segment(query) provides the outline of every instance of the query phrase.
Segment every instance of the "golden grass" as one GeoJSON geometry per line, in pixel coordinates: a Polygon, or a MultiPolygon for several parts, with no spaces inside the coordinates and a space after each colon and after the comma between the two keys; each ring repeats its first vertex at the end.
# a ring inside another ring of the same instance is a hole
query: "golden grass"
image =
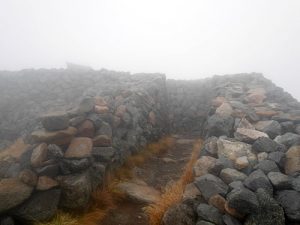
{"type": "Polygon", "coordinates": [[[35,225],[79,225],[78,222],[77,218],[70,214],[63,212],[58,212],[53,219],[48,222],[37,222],[33,224],[35,225]]]}
{"type": "Polygon", "coordinates": [[[0,152],[0,159],[3,159],[7,157],[11,157],[17,159],[17,161],[20,157],[26,150],[29,145],[25,143],[24,142],[22,138],[19,138],[11,145],[5,149],[0,152]]]}
{"type": "Polygon", "coordinates": [[[167,210],[170,207],[181,201],[184,190],[186,185],[192,182],[194,178],[193,173],[193,166],[197,160],[199,154],[201,150],[202,142],[202,140],[197,140],[194,144],[192,153],[191,157],[184,170],[183,174],[179,180],[171,185],[166,187],[159,201],[146,207],[145,210],[148,216],[149,220],[149,225],[160,225],[164,214],[167,210]]]}

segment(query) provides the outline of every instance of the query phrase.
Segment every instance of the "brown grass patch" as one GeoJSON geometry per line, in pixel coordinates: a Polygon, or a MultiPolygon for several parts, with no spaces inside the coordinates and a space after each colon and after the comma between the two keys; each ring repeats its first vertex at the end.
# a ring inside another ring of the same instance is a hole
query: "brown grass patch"
{"type": "Polygon", "coordinates": [[[146,207],[145,210],[148,216],[150,225],[160,225],[164,214],[167,210],[168,208],[177,203],[181,201],[184,190],[186,185],[192,182],[194,178],[193,173],[193,166],[197,160],[199,154],[201,150],[202,142],[202,140],[198,140],[194,143],[193,150],[191,157],[184,170],[183,174],[179,180],[171,185],[166,187],[164,192],[161,196],[160,200],[157,202],[146,207]]]}
{"type": "Polygon", "coordinates": [[[25,141],[21,138],[19,138],[11,145],[5,149],[0,152],[0,159],[3,159],[7,157],[11,157],[14,158],[18,160],[20,157],[26,150],[29,145],[23,142],[25,141]]]}

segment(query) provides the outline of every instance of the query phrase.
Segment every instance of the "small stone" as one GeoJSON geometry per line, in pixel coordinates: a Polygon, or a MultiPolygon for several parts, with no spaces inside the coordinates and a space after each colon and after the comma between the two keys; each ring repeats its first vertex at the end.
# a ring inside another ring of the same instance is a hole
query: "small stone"
{"type": "Polygon", "coordinates": [[[300,145],[298,146],[294,146],[289,149],[286,153],[285,169],[285,173],[287,174],[291,174],[300,171],[300,145]]]}
{"type": "Polygon", "coordinates": [[[103,106],[95,105],[94,111],[99,114],[105,114],[109,112],[109,108],[107,106],[103,106]]]}
{"type": "Polygon", "coordinates": [[[199,190],[195,185],[194,183],[189,183],[191,184],[187,184],[184,191],[183,196],[183,200],[190,199],[194,199],[198,197],[196,196],[201,196],[201,194],[199,190]]]}
{"type": "Polygon", "coordinates": [[[37,167],[41,166],[43,162],[47,160],[47,144],[43,143],[41,144],[40,144],[35,148],[33,150],[31,157],[31,164],[33,167],[37,167]]]}
{"type": "Polygon", "coordinates": [[[60,145],[69,144],[72,138],[76,135],[77,131],[77,129],[73,127],[70,127],[64,130],[54,131],[49,132],[51,131],[42,130],[34,131],[31,135],[33,141],[40,143],[40,142],[44,142],[50,144],[55,144],[60,145]]]}
{"type": "Polygon", "coordinates": [[[243,157],[239,157],[235,160],[235,164],[234,165],[236,169],[241,170],[247,168],[249,166],[249,162],[247,156],[241,156],[243,157]]]}
{"type": "Polygon", "coordinates": [[[242,214],[235,209],[229,206],[228,201],[226,201],[225,205],[225,209],[226,213],[235,218],[239,218],[240,219],[244,218],[244,214],[242,214]]]}
{"type": "Polygon", "coordinates": [[[95,99],[93,98],[84,98],[80,103],[78,107],[78,112],[81,114],[87,113],[92,111],[94,108],[95,103],[95,99]]]}
{"type": "Polygon", "coordinates": [[[107,147],[111,146],[112,143],[111,138],[106,135],[99,135],[93,138],[93,146],[98,147],[107,147]]]}
{"type": "Polygon", "coordinates": [[[204,147],[205,151],[212,155],[213,156],[217,156],[218,147],[217,144],[218,138],[216,137],[210,137],[207,139],[206,140],[204,144],[204,147]]]}
{"type": "Polygon", "coordinates": [[[85,120],[78,128],[78,132],[77,136],[82,137],[87,137],[91,138],[93,137],[95,133],[95,129],[94,124],[91,120],[85,120]]]}
{"type": "Polygon", "coordinates": [[[197,207],[197,211],[198,217],[206,221],[212,222],[214,224],[218,225],[222,225],[222,215],[217,208],[214,207],[206,204],[201,204],[197,207]]]}
{"type": "Polygon", "coordinates": [[[255,191],[259,188],[265,189],[268,193],[273,194],[273,188],[268,178],[263,172],[262,170],[258,169],[253,172],[245,179],[244,184],[246,187],[253,191],[255,191]]]}
{"type": "Polygon", "coordinates": [[[65,153],[64,157],[69,158],[81,158],[90,157],[92,152],[93,143],[91,139],[89,138],[83,137],[79,137],[81,138],[74,138],[71,142],[66,152],[65,153]]]}
{"type": "Polygon", "coordinates": [[[230,135],[232,132],[234,124],[234,120],[233,117],[229,116],[227,117],[221,116],[217,114],[215,114],[207,119],[207,136],[214,136],[219,137],[223,135],[230,136],[230,135]]]}
{"type": "Polygon", "coordinates": [[[258,130],[268,134],[270,138],[274,139],[277,136],[281,134],[281,126],[278,121],[272,120],[268,120],[270,121],[260,121],[255,124],[255,128],[258,130]]]}
{"type": "Polygon", "coordinates": [[[198,159],[193,168],[193,170],[195,177],[198,177],[207,174],[209,169],[214,167],[214,166],[216,162],[216,158],[215,158],[208,156],[202,156],[202,157],[198,159]]]}
{"type": "Polygon", "coordinates": [[[43,126],[46,130],[51,131],[63,130],[69,127],[69,118],[67,114],[63,112],[56,112],[54,113],[48,114],[41,117],[41,121],[43,126]]]}
{"type": "Polygon", "coordinates": [[[285,153],[278,151],[277,152],[273,152],[268,154],[268,159],[274,161],[282,170],[284,167],[286,158],[285,157],[285,153]]]}
{"type": "Polygon", "coordinates": [[[300,135],[292,133],[286,133],[286,134],[279,136],[278,136],[274,139],[277,143],[285,145],[288,149],[289,148],[294,145],[300,144],[300,135]]]}
{"type": "Polygon", "coordinates": [[[261,152],[257,154],[257,157],[259,162],[266,160],[268,157],[268,153],[266,152],[261,152]]]}
{"type": "Polygon", "coordinates": [[[94,97],[94,99],[95,105],[100,106],[107,106],[107,102],[106,101],[103,97],[99,96],[98,96],[94,97]]]}
{"type": "Polygon", "coordinates": [[[242,225],[238,220],[233,217],[229,215],[226,214],[222,216],[223,220],[223,221],[225,225],[242,225]]]}
{"type": "Polygon", "coordinates": [[[258,139],[257,139],[252,146],[252,148],[255,152],[259,153],[260,152],[266,152],[268,153],[278,151],[283,151],[286,149],[283,146],[274,141],[267,137],[262,137],[258,139]]]}
{"type": "Polygon", "coordinates": [[[62,149],[58,146],[54,144],[49,144],[48,147],[48,159],[58,160],[63,158],[64,154],[62,149]]]}
{"type": "Polygon", "coordinates": [[[225,211],[225,207],[226,201],[222,196],[217,194],[218,195],[213,195],[213,196],[209,198],[208,204],[213,206],[218,209],[221,213],[224,213],[225,211]]]}
{"type": "Polygon", "coordinates": [[[59,185],[57,181],[49,177],[45,176],[40,176],[38,179],[37,185],[36,188],[37,190],[42,191],[48,190],[58,186],[59,185]]]}
{"type": "Polygon", "coordinates": [[[240,141],[246,142],[247,143],[251,143],[255,142],[258,138],[263,137],[267,137],[269,136],[265,133],[258,131],[250,129],[240,128],[238,128],[234,134],[235,138],[240,141]]]}
{"type": "Polygon", "coordinates": [[[234,189],[244,188],[244,186],[242,182],[240,181],[235,181],[231,183],[230,182],[229,187],[231,190],[234,189]]]}
{"type": "Polygon", "coordinates": [[[231,115],[233,112],[233,110],[230,104],[226,102],[223,102],[225,103],[221,103],[223,104],[219,106],[216,110],[216,114],[220,115],[221,116],[228,117],[226,116],[231,116],[231,115]]]}

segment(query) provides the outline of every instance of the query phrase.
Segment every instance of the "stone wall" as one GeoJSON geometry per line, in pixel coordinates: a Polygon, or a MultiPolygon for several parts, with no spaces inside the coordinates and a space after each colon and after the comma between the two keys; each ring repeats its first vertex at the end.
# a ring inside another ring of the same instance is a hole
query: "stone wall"
{"type": "Polygon", "coordinates": [[[162,225],[181,225],[185,224],[194,225],[237,225],[241,224],[252,225],[270,225],[299,224],[300,220],[300,113],[299,102],[259,74],[244,75],[236,75],[212,78],[214,97],[211,102],[211,109],[206,121],[205,129],[206,138],[198,160],[194,167],[195,181],[187,185],[182,202],[171,207],[163,217],[162,225]],[[180,221],[190,221],[185,223],[180,221]]]}

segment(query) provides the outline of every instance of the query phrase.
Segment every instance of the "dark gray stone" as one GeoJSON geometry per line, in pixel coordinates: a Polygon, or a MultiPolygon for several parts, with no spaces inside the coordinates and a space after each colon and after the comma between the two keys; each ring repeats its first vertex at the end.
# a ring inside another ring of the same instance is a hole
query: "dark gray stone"
{"type": "Polygon", "coordinates": [[[205,204],[201,204],[197,207],[197,211],[198,217],[199,218],[217,225],[222,225],[222,215],[218,209],[212,206],[205,204]]]}
{"type": "Polygon", "coordinates": [[[265,174],[268,174],[270,172],[278,172],[280,171],[277,165],[274,161],[268,160],[263,160],[259,162],[254,168],[254,169],[258,169],[262,170],[265,174]]]}
{"type": "Polygon", "coordinates": [[[291,184],[291,179],[286,175],[280,172],[270,172],[269,174],[268,172],[268,177],[275,189],[278,190],[291,189],[292,185],[291,184]]]}
{"type": "Polygon", "coordinates": [[[81,159],[63,159],[60,163],[60,168],[63,174],[65,175],[73,173],[77,173],[82,171],[88,168],[91,164],[91,160],[87,158],[83,158],[81,159]]]}
{"type": "Polygon", "coordinates": [[[36,192],[30,197],[31,198],[15,209],[14,209],[12,214],[20,220],[24,221],[30,221],[34,222],[39,221],[45,221],[50,219],[54,216],[57,211],[60,198],[61,191],[58,189],[51,189],[51,190],[36,192]]]}
{"type": "Polygon", "coordinates": [[[260,152],[265,152],[269,153],[277,151],[284,151],[285,149],[285,148],[276,142],[267,137],[261,137],[257,139],[252,146],[252,148],[255,152],[259,153],[260,152]]]}
{"type": "Polygon", "coordinates": [[[64,129],[68,128],[69,124],[69,118],[67,114],[65,113],[55,113],[51,114],[45,115],[41,117],[41,121],[44,128],[50,131],[64,130],[64,129]]]}
{"type": "Polygon", "coordinates": [[[185,204],[180,203],[173,206],[172,206],[167,210],[162,219],[162,224],[165,225],[195,225],[196,221],[196,215],[192,207],[191,207],[186,204],[185,204]]]}
{"type": "Polygon", "coordinates": [[[284,134],[290,132],[294,132],[295,128],[295,126],[293,122],[291,121],[285,121],[287,122],[282,122],[280,123],[282,128],[282,133],[284,134]]]}
{"type": "Polygon", "coordinates": [[[64,154],[61,148],[58,146],[54,144],[49,144],[47,148],[48,149],[47,154],[48,159],[62,159],[64,155],[64,154]]]}
{"type": "Polygon", "coordinates": [[[276,199],[278,202],[284,209],[286,215],[289,220],[297,222],[300,222],[300,193],[296,191],[292,190],[283,190],[285,191],[281,191],[277,192],[276,197],[276,199]]]}
{"type": "Polygon", "coordinates": [[[17,177],[20,172],[21,172],[21,167],[19,163],[11,161],[6,161],[2,160],[1,162],[0,160],[0,179],[6,178],[10,178],[17,177]]]}
{"type": "Polygon", "coordinates": [[[265,124],[265,125],[258,128],[256,129],[258,130],[268,134],[271,139],[273,139],[277,136],[281,134],[281,127],[280,123],[274,120],[268,121],[269,122],[265,124]]]}
{"type": "Polygon", "coordinates": [[[286,133],[286,134],[279,136],[276,137],[275,140],[277,143],[285,145],[287,148],[287,149],[294,145],[300,144],[300,135],[292,133],[286,133]]]}
{"type": "Polygon", "coordinates": [[[244,188],[243,182],[241,181],[235,181],[233,182],[228,185],[230,189],[231,190],[235,189],[244,188]]]}
{"type": "Polygon", "coordinates": [[[285,153],[280,151],[275,151],[277,152],[272,152],[268,154],[268,159],[273,161],[281,168],[279,169],[283,169],[285,164],[285,153]]]}
{"type": "Polygon", "coordinates": [[[219,195],[225,196],[228,190],[228,186],[219,178],[211,174],[207,174],[197,178],[196,179],[194,182],[196,186],[200,191],[206,200],[207,200],[212,196],[216,194],[221,194],[219,195]]]}
{"type": "Polygon", "coordinates": [[[244,173],[240,172],[237,170],[229,168],[225,168],[227,169],[223,169],[220,174],[220,178],[227,184],[229,184],[235,181],[244,181],[247,177],[244,173]]]}
{"type": "Polygon", "coordinates": [[[216,114],[208,118],[207,123],[207,136],[214,136],[218,137],[223,135],[230,136],[232,132],[234,124],[234,120],[231,116],[225,117],[216,114]]]}
{"type": "Polygon", "coordinates": [[[233,189],[227,196],[228,205],[232,208],[236,209],[239,213],[245,214],[247,215],[248,214],[255,213],[256,212],[259,205],[257,198],[254,192],[251,191],[245,188],[241,188],[239,189],[233,189]]]}
{"type": "Polygon", "coordinates": [[[256,212],[251,214],[246,218],[245,225],[285,225],[285,221],[284,212],[282,208],[265,190],[260,188],[261,189],[258,189],[256,193],[259,204],[259,206],[256,212]]]}
{"type": "Polygon", "coordinates": [[[246,178],[244,182],[244,186],[248,188],[253,191],[257,191],[258,188],[262,188],[269,192],[271,194],[273,194],[273,189],[272,185],[269,180],[267,176],[264,174],[262,170],[258,169],[253,172],[246,178]]]}
{"type": "Polygon", "coordinates": [[[92,154],[95,160],[95,161],[105,163],[112,163],[118,160],[117,157],[117,152],[115,148],[109,147],[94,147],[92,151],[92,154]]]}
{"type": "Polygon", "coordinates": [[[291,181],[292,185],[292,188],[296,191],[300,192],[300,175],[297,176],[290,179],[293,181],[291,181]]]}

